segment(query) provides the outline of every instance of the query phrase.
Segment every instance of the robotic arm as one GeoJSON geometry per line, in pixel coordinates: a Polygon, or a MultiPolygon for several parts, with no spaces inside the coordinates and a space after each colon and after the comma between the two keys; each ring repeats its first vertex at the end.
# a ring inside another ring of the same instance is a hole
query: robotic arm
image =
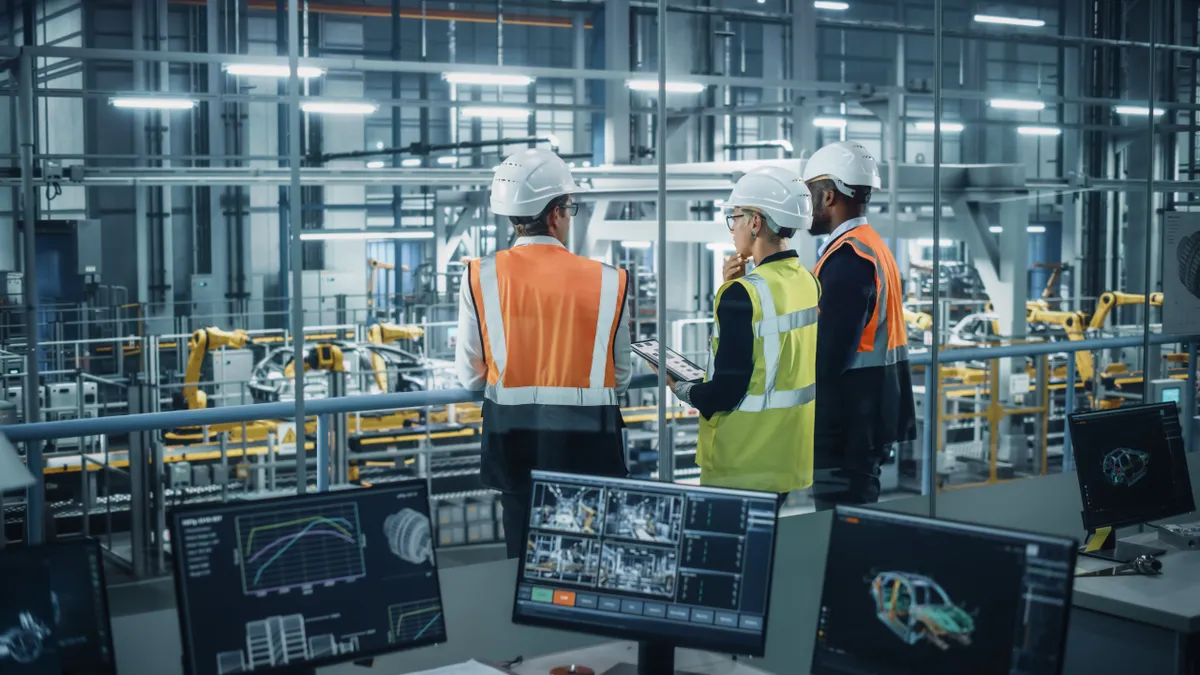
{"type": "MultiPolygon", "coordinates": [[[[1111,291],[1101,295],[1098,301],[1096,310],[1092,317],[1088,327],[1091,330],[1099,330],[1103,328],[1108,315],[1114,307],[1130,305],[1145,304],[1147,297],[1143,294],[1133,294],[1111,291]]],[[[1151,306],[1162,306],[1163,300],[1163,293],[1150,293],[1150,302],[1151,306]]]]}
{"type": "MultiPolygon", "coordinates": [[[[393,343],[400,340],[414,340],[423,336],[424,330],[416,326],[405,326],[389,323],[376,323],[368,329],[368,341],[372,344],[384,345],[393,343]]],[[[371,354],[371,362],[377,385],[381,393],[388,393],[386,366],[382,357],[374,351],[371,354]]]]}
{"type": "Polygon", "coordinates": [[[200,379],[203,362],[207,353],[225,347],[239,349],[244,347],[249,338],[248,334],[242,329],[229,332],[213,327],[196,330],[189,340],[189,355],[185,377],[185,384],[183,395],[188,410],[207,408],[207,395],[197,386],[200,379]]]}
{"type": "MultiPolygon", "coordinates": [[[[1081,312],[1067,311],[1052,311],[1029,308],[1027,312],[1027,322],[1032,323],[1039,323],[1061,327],[1065,332],[1069,341],[1084,340],[1084,327],[1085,317],[1081,312]]],[[[1090,351],[1076,351],[1075,356],[1078,377],[1085,382],[1090,381],[1094,374],[1094,360],[1090,351]]]]}

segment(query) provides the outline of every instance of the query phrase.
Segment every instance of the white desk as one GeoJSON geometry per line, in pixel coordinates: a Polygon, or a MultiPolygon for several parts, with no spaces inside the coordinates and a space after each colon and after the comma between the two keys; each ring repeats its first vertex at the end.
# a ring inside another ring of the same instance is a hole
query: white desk
{"type": "MultiPolygon", "coordinates": [[[[574,664],[586,666],[594,670],[597,675],[602,675],[609,669],[621,663],[637,663],[637,645],[633,642],[613,642],[531,659],[511,669],[517,675],[548,675],[551,668],[574,664]]],[[[676,652],[676,669],[703,675],[766,675],[766,671],[751,667],[728,656],[678,648],[676,652]]]]}

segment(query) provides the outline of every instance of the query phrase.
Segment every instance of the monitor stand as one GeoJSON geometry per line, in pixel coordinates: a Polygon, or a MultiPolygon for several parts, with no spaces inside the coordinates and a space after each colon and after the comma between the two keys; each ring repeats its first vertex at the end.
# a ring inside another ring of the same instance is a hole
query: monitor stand
{"type": "Polygon", "coordinates": [[[1115,534],[1111,528],[1100,528],[1093,532],[1087,544],[1078,550],[1081,555],[1122,563],[1132,562],[1140,556],[1159,556],[1167,553],[1166,549],[1153,547],[1127,542],[1118,541],[1115,534]],[[1099,546],[1094,545],[1098,540],[1099,546]]]}
{"type": "Polygon", "coordinates": [[[673,644],[662,642],[638,642],[638,664],[619,663],[606,671],[603,675],[668,675],[672,673],[676,675],[698,675],[688,672],[675,670],[675,648],[673,644]]]}

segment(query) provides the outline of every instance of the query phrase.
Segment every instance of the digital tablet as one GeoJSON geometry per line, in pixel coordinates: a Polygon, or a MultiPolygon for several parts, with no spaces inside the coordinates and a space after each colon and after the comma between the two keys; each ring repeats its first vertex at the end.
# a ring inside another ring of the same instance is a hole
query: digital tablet
{"type": "MultiPolygon", "coordinates": [[[[677,382],[695,382],[703,380],[705,374],[705,370],[676,352],[668,348],[666,365],[667,371],[677,382]]],[[[658,340],[654,339],[631,343],[631,348],[641,357],[657,368],[660,362],[660,346],[658,340]]]]}

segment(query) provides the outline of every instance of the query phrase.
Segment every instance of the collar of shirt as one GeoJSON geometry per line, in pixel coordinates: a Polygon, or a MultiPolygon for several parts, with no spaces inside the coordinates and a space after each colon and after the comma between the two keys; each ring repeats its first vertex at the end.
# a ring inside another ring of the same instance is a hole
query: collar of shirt
{"type": "Polygon", "coordinates": [[[798,252],[794,250],[788,250],[780,251],[764,258],[762,262],[755,266],[758,267],[774,262],[791,258],[798,258],[798,252]]]}
{"type": "Polygon", "coordinates": [[[553,237],[549,236],[523,236],[516,239],[511,248],[515,248],[530,245],[548,245],[557,246],[561,248],[566,248],[560,241],[553,237]]]}
{"type": "Polygon", "coordinates": [[[823,255],[828,247],[846,233],[860,226],[868,223],[867,217],[857,217],[845,221],[834,230],[829,237],[819,248],[817,252],[818,259],[823,255]]]}

